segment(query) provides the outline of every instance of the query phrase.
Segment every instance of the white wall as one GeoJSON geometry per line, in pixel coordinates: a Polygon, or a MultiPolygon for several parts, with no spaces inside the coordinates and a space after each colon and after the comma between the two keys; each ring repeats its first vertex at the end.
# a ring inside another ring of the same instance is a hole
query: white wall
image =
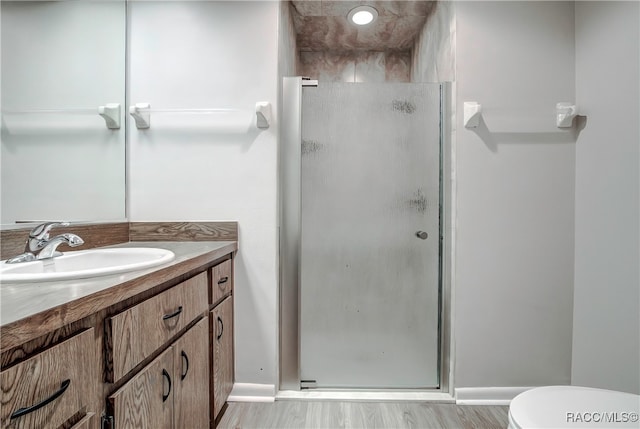
{"type": "MultiPolygon", "coordinates": [[[[563,384],[570,383],[574,265],[574,218],[576,222],[576,320],[574,379],[583,381],[587,372],[602,369],[594,364],[608,359],[611,344],[605,343],[602,356],[592,361],[584,357],[594,350],[586,348],[593,306],[602,303],[597,281],[584,282],[607,251],[638,259],[633,240],[620,242],[597,235],[597,253],[587,254],[580,248],[591,232],[590,201],[584,200],[592,173],[588,159],[603,159],[595,140],[610,139],[593,112],[580,139],[578,171],[572,134],[554,129],[553,108],[556,102],[575,100],[574,7],[572,2],[455,2],[457,39],[456,66],[457,105],[472,99],[486,106],[486,124],[476,133],[463,128],[461,114],[457,121],[457,223],[455,300],[455,381],[457,387],[563,384]],[[578,213],[574,214],[576,193],[578,213]]],[[[130,102],[149,102],[156,108],[235,107],[247,112],[226,116],[153,114],[151,130],[143,131],[131,127],[129,176],[130,220],[239,220],[241,248],[236,267],[236,375],[239,382],[277,384],[276,177],[276,124],[264,132],[254,129],[250,112],[255,101],[271,101],[277,113],[278,81],[278,4],[276,2],[131,2],[130,102]]],[[[579,29],[596,26],[584,5],[578,16],[578,95],[590,110],[588,96],[596,96],[598,104],[611,105],[606,92],[585,93],[581,79],[587,38],[579,29]]],[[[610,283],[621,293],[618,305],[637,302],[637,272],[622,272],[630,266],[620,264],[619,284],[610,283]]],[[[632,173],[611,178],[611,187],[637,193],[637,164],[624,170],[632,173]]],[[[609,336],[619,320],[637,337],[637,307],[602,325],[609,336]]],[[[632,209],[615,236],[639,236],[632,209]]],[[[628,160],[621,152],[626,148],[638,159],[637,147],[628,149],[634,131],[630,129],[611,163],[628,160]]],[[[619,214],[634,203],[617,197],[614,206],[619,214]]],[[[623,365],[638,364],[632,353],[611,363],[623,365]]],[[[280,64],[280,74],[290,71],[290,58],[280,64]]],[[[610,202],[603,187],[595,202],[610,202]]],[[[615,76],[607,79],[607,89],[622,71],[611,69],[615,76]]],[[[612,257],[605,260],[608,265],[620,260],[612,257]]]]}
{"type": "Polygon", "coordinates": [[[254,108],[257,101],[270,101],[277,115],[278,65],[277,42],[278,3],[269,1],[242,2],[130,2],[130,103],[150,102],[153,108],[237,108],[239,113],[207,115],[152,113],[150,130],[137,130],[131,121],[129,135],[129,216],[131,221],[188,220],[238,220],[240,249],[236,262],[235,293],[236,381],[272,385],[276,383],[277,296],[276,247],[277,121],[267,130],[256,129],[254,108]]]}
{"type": "Polygon", "coordinates": [[[457,148],[457,222],[454,338],[455,342],[455,387],[522,386],[569,383],[571,372],[572,299],[573,294],[575,146],[571,132],[556,130],[553,111],[557,102],[574,100],[574,18],[572,2],[480,2],[455,2],[457,20],[456,24],[457,148]],[[461,111],[464,100],[483,103],[486,124],[477,133],[463,128],[461,111]]]}
{"type": "Polygon", "coordinates": [[[587,117],[586,128],[581,132],[576,148],[576,241],[572,384],[607,388],[640,394],[640,121],[640,4],[636,2],[585,2],[576,3],[576,97],[581,113],[587,117]]]}

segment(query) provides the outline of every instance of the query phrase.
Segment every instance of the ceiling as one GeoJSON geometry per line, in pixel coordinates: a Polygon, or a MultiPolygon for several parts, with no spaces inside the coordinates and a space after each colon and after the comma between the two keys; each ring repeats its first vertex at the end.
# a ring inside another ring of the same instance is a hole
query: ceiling
{"type": "Polygon", "coordinates": [[[363,50],[381,51],[386,50],[408,50],[413,46],[414,40],[435,8],[436,1],[414,0],[366,1],[333,0],[291,0],[293,18],[297,37],[297,46],[300,51],[340,51],[363,50]],[[347,15],[352,8],[365,4],[376,8],[379,16],[375,22],[366,26],[358,27],[348,22],[347,15]]]}

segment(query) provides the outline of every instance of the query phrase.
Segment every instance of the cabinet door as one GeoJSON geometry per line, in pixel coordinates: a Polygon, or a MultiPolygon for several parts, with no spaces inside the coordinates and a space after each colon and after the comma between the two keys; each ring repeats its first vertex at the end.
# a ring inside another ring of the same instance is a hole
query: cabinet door
{"type": "Polygon", "coordinates": [[[85,409],[90,412],[90,404],[96,396],[96,386],[99,380],[97,369],[97,360],[98,354],[95,346],[94,329],[91,328],[24,361],[3,371],[0,375],[1,404],[0,413],[0,428],[28,428],[59,427],[77,413],[85,409]]]}
{"type": "Polygon", "coordinates": [[[168,429],[172,428],[173,418],[173,393],[175,382],[173,374],[173,349],[169,348],[160,355],[138,373],[111,396],[108,398],[116,428],[148,428],[159,429],[164,428],[168,429]]]}
{"type": "Polygon", "coordinates": [[[175,389],[174,400],[174,412],[175,428],[205,429],[209,428],[209,415],[210,411],[209,394],[209,360],[208,337],[208,320],[204,318],[189,330],[178,340],[173,344],[174,358],[174,385],[175,389]]]}
{"type": "Polygon", "coordinates": [[[223,407],[233,387],[234,375],[233,336],[233,305],[232,296],[230,296],[213,309],[211,313],[213,353],[213,357],[214,409],[214,414],[211,418],[215,419],[223,407]]]}

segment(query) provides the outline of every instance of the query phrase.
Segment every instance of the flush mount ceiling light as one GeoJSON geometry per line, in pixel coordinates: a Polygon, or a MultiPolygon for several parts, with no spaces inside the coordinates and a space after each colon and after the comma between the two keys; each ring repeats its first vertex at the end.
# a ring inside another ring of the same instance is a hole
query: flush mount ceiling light
{"type": "Polygon", "coordinates": [[[349,11],[348,16],[348,20],[352,23],[361,26],[367,25],[375,21],[378,16],[377,10],[370,6],[364,5],[353,8],[349,11]]]}

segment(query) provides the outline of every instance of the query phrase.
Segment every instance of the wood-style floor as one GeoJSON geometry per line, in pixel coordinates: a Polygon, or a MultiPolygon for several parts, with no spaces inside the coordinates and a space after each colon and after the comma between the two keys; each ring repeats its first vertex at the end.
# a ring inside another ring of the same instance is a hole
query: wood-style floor
{"type": "Polygon", "coordinates": [[[393,429],[410,428],[433,429],[506,429],[508,424],[508,406],[480,406],[428,403],[398,402],[361,403],[357,402],[315,401],[277,401],[273,403],[230,403],[217,427],[226,429],[245,428],[294,429],[315,428],[319,429],[350,428],[378,428],[393,429]]]}

